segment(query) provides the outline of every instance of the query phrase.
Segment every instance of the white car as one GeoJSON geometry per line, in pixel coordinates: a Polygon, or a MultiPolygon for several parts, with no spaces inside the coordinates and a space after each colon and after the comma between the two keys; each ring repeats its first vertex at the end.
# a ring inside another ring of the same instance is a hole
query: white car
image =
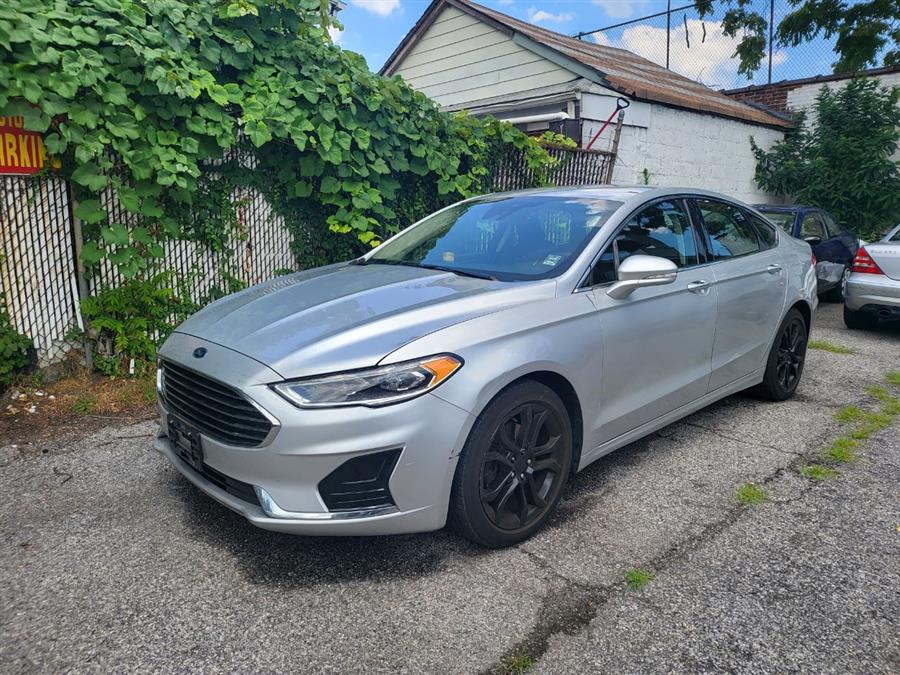
{"type": "Polygon", "coordinates": [[[844,321],[848,328],[855,329],[873,328],[880,319],[900,319],[900,224],[879,241],[861,246],[858,250],[852,264],[851,273],[847,280],[844,309],[844,321]]]}

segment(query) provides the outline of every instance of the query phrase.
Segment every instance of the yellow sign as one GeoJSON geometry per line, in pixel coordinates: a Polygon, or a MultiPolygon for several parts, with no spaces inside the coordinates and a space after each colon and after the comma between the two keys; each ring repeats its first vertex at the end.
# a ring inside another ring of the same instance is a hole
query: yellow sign
{"type": "Polygon", "coordinates": [[[38,173],[44,166],[46,158],[46,152],[41,134],[26,130],[24,126],[24,118],[20,116],[0,116],[0,174],[9,174],[26,175],[38,173]]]}

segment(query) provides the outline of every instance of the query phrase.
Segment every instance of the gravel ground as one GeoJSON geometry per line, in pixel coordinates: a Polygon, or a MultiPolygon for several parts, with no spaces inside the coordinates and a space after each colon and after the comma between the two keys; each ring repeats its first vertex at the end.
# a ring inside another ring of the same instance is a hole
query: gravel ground
{"type": "Polygon", "coordinates": [[[112,671],[501,672],[513,654],[527,654],[538,672],[828,671],[832,672],[900,672],[900,436],[895,425],[867,443],[862,458],[831,481],[813,484],[796,470],[841,431],[832,414],[849,402],[875,408],[865,387],[883,381],[885,371],[900,369],[900,329],[850,333],[841,324],[839,305],[821,305],[813,337],[856,349],[854,355],[811,350],[800,390],[793,400],[775,405],[736,395],[604,458],[577,476],[552,524],[531,541],[508,551],[481,551],[449,533],[366,539],[297,538],[260,531],[196,491],[149,448],[156,424],[112,426],[92,435],[17,448],[14,439],[0,439],[0,668],[4,672],[112,671]],[[758,507],[740,507],[734,489],[751,480],[765,487],[770,499],[758,507]],[[622,578],[628,568],[647,568],[657,578],[639,592],[627,589],[622,578]]]}

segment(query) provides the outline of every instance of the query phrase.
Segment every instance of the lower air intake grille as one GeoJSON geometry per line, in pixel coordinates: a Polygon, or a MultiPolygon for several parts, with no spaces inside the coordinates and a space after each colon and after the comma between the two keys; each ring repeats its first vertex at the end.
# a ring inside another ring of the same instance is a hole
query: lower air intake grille
{"type": "Polygon", "coordinates": [[[162,398],[169,411],[177,417],[195,427],[203,434],[228,445],[247,447],[258,446],[266,439],[272,428],[272,423],[254,406],[238,392],[216,381],[191,370],[167,361],[162,361],[163,387],[162,398]]]}
{"type": "Polygon", "coordinates": [[[318,490],[329,511],[346,511],[395,505],[389,490],[388,482],[401,452],[399,449],[370,454],[348,460],[319,483],[318,490]]]}
{"type": "Polygon", "coordinates": [[[256,506],[261,506],[252,485],[243,482],[230,477],[203,463],[203,470],[198,470],[192,463],[185,450],[180,447],[175,447],[174,449],[189,468],[192,471],[205,478],[216,486],[235,497],[256,506]]]}

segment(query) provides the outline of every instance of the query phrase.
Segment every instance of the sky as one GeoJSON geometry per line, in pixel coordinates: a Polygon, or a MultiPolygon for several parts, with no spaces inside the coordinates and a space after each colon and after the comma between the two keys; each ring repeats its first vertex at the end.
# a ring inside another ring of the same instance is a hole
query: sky
{"type": "MultiPolygon", "coordinates": [[[[765,65],[751,80],[737,73],[737,63],[732,57],[735,41],[723,34],[720,23],[713,17],[701,21],[693,10],[685,14],[673,14],[669,67],[684,75],[717,88],[729,88],[764,83],[767,77],[765,65]]],[[[332,34],[342,47],[361,53],[373,70],[378,70],[429,5],[428,0],[348,0],[347,7],[337,16],[345,29],[332,34]]],[[[564,34],[593,30],[666,10],[666,0],[480,0],[481,4],[521,19],[564,34]]],[[[834,56],[829,45],[819,38],[797,48],[776,50],[773,56],[773,81],[806,77],[829,72],[834,56]]],[[[598,42],[628,49],[664,65],[666,39],[665,16],[595,35],[598,42]]],[[[776,0],[776,20],[790,8],[785,0],[776,0]]],[[[690,4],[690,0],[672,0],[673,8],[690,4]]],[[[757,0],[767,13],[769,0],[757,0]]]]}

